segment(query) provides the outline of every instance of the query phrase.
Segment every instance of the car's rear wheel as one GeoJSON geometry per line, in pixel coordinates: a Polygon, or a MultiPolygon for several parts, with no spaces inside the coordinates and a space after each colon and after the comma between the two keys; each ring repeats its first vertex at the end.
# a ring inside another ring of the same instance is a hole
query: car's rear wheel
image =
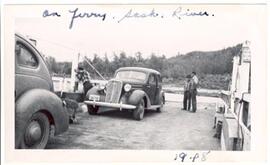
{"type": "Polygon", "coordinates": [[[90,105],[86,106],[88,107],[88,113],[91,115],[96,115],[98,113],[99,107],[97,106],[93,107],[95,106],[90,105]]]}
{"type": "Polygon", "coordinates": [[[134,108],[133,114],[133,118],[136,120],[142,120],[144,116],[145,108],[145,103],[143,99],[144,98],[142,98],[136,108],[135,110],[134,108]]]}
{"type": "Polygon", "coordinates": [[[50,126],[49,121],[46,115],[40,112],[34,113],[27,123],[26,127],[23,134],[20,145],[20,148],[25,149],[44,149],[46,146],[49,138],[50,126]]]}

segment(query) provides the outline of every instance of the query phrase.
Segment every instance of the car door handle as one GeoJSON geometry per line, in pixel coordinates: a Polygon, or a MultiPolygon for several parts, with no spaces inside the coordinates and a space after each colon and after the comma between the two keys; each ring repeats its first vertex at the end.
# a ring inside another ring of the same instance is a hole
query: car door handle
{"type": "Polygon", "coordinates": [[[150,88],[150,85],[146,85],[147,88],[150,88]]]}

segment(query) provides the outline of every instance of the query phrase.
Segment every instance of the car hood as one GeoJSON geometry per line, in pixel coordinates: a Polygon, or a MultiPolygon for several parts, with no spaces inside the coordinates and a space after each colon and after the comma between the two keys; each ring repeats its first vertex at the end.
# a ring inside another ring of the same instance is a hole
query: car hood
{"type": "Polygon", "coordinates": [[[121,81],[123,83],[123,87],[125,84],[129,84],[133,87],[138,88],[142,87],[145,83],[146,82],[135,82],[131,80],[125,79],[112,79],[107,82],[115,80],[117,81],[121,81]]]}

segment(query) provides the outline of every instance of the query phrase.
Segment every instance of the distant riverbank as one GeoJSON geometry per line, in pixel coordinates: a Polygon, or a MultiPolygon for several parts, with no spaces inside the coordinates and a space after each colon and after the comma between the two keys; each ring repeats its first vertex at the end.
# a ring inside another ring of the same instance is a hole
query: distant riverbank
{"type": "MultiPolygon", "coordinates": [[[[220,90],[207,89],[199,88],[198,91],[198,96],[202,96],[215,97],[219,97],[220,95],[220,90]]],[[[183,87],[176,87],[168,86],[164,85],[163,88],[163,90],[167,93],[182,94],[183,94],[183,87]]]]}

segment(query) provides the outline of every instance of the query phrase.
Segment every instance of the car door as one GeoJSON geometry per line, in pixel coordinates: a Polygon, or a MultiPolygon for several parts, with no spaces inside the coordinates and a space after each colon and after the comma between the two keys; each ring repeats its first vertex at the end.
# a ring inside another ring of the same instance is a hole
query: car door
{"type": "Polygon", "coordinates": [[[157,84],[156,88],[156,92],[155,96],[156,100],[155,99],[155,104],[160,104],[160,98],[161,100],[160,95],[160,94],[162,90],[162,83],[160,75],[156,75],[157,84]]]}
{"type": "Polygon", "coordinates": [[[147,84],[146,85],[145,90],[151,102],[151,105],[154,105],[156,101],[156,95],[155,97],[156,93],[156,78],[154,74],[150,74],[148,80],[147,84]]]}

